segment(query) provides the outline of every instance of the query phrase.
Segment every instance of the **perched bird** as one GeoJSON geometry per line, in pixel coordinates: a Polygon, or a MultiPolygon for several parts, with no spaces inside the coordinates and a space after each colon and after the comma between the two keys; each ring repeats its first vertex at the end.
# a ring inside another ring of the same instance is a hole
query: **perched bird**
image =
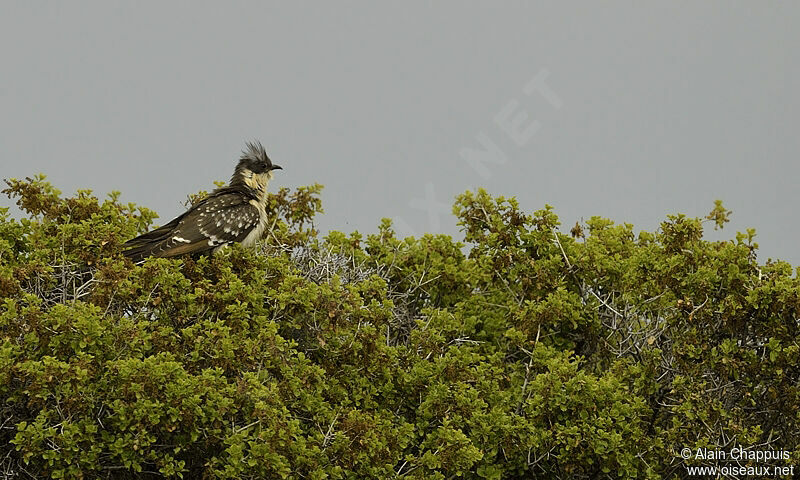
{"type": "Polygon", "coordinates": [[[235,169],[230,182],[227,186],[217,189],[176,218],[163,226],[126,242],[127,250],[121,252],[136,263],[150,256],[159,257],[173,257],[190,254],[205,254],[237,242],[250,247],[263,235],[266,224],[267,185],[273,176],[273,171],[282,168],[271,161],[261,144],[248,142],[235,169]]]}

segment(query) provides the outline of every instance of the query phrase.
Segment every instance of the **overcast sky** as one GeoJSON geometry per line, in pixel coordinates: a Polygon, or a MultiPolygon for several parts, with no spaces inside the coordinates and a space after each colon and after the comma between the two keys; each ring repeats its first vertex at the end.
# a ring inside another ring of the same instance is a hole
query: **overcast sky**
{"type": "Polygon", "coordinates": [[[496,195],[516,196],[529,213],[552,203],[567,230],[579,219],[599,215],[652,230],[671,212],[703,217],[718,197],[735,213],[723,236],[755,226],[762,262],[772,256],[800,264],[797,242],[800,226],[796,217],[800,112],[800,2],[391,2],[0,2],[0,177],[24,177],[42,171],[65,193],[88,187],[101,194],[121,189],[123,198],[157,210],[163,223],[180,213],[187,194],[228,179],[245,140],[260,139],[280,166],[274,187],[324,183],[322,229],[374,232],[381,217],[394,217],[401,233],[445,232],[461,238],[449,209],[456,194],[479,186],[496,195]]]}

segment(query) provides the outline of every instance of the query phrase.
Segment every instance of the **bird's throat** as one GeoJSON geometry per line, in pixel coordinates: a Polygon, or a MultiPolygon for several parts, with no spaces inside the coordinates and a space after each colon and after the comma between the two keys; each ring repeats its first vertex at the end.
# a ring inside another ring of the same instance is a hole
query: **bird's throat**
{"type": "Polygon", "coordinates": [[[246,169],[242,174],[242,177],[245,185],[255,192],[260,201],[264,202],[266,200],[268,183],[272,177],[272,172],[267,172],[259,174],[256,174],[246,169]]]}

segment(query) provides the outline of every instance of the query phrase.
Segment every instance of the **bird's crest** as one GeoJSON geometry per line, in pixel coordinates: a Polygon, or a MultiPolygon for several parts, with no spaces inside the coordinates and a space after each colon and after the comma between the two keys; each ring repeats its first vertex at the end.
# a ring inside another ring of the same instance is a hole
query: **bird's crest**
{"type": "Polygon", "coordinates": [[[246,148],[242,152],[240,160],[245,161],[250,161],[255,162],[260,161],[264,161],[271,166],[272,164],[262,144],[258,141],[250,141],[246,143],[246,148]]]}

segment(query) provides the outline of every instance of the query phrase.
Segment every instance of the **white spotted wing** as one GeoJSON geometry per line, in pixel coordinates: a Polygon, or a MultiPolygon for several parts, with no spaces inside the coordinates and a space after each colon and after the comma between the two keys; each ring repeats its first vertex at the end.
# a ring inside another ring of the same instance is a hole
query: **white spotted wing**
{"type": "Polygon", "coordinates": [[[203,252],[242,241],[255,229],[262,223],[261,214],[258,209],[239,195],[233,194],[225,194],[210,197],[197,205],[184,215],[160,247],[161,256],[171,256],[203,252]]]}

